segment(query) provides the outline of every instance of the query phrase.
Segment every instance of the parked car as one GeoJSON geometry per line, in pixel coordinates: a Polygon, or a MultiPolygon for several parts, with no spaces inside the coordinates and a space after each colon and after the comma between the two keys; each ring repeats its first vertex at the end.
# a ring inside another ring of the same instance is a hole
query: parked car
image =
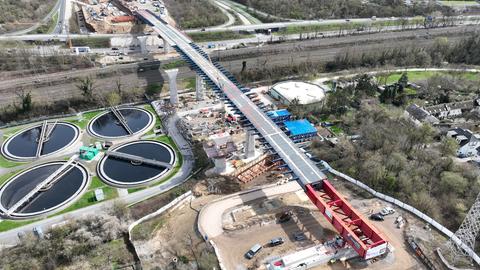
{"type": "Polygon", "coordinates": [[[387,207],[383,208],[380,212],[380,214],[384,216],[389,215],[395,213],[395,210],[393,208],[389,207],[387,207]]]}
{"type": "Polygon", "coordinates": [[[44,238],[44,234],[42,228],[40,227],[34,227],[33,230],[34,235],[39,238],[41,239],[44,238]]]}
{"type": "Polygon", "coordinates": [[[306,240],[306,237],[304,233],[302,232],[295,232],[293,235],[293,236],[296,242],[297,241],[302,241],[306,240]]]}
{"type": "Polygon", "coordinates": [[[269,243],[271,247],[277,246],[283,244],[284,242],[283,238],[279,237],[275,238],[274,238],[270,240],[270,243],[269,243]]]}
{"type": "Polygon", "coordinates": [[[259,244],[255,244],[245,255],[246,258],[248,259],[252,259],[262,248],[263,247],[259,244]]]}
{"type": "Polygon", "coordinates": [[[283,223],[287,222],[291,220],[291,212],[284,212],[284,213],[280,215],[279,219],[279,223],[283,223]]]}
{"type": "Polygon", "coordinates": [[[383,215],[382,215],[378,213],[376,214],[369,215],[371,216],[369,217],[371,220],[380,221],[384,221],[384,219],[383,215]]]}

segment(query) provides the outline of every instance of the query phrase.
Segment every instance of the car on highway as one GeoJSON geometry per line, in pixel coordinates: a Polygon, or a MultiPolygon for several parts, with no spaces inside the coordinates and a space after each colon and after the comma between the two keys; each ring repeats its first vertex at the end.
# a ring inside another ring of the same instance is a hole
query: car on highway
{"type": "Polygon", "coordinates": [[[116,47],[112,47],[111,50],[116,51],[118,51],[120,49],[116,47]]]}
{"type": "Polygon", "coordinates": [[[274,247],[280,245],[284,243],[284,241],[282,237],[277,237],[272,239],[271,239],[269,243],[270,247],[274,247]]]}
{"type": "Polygon", "coordinates": [[[369,215],[371,216],[369,217],[371,220],[380,221],[384,221],[384,216],[378,213],[376,214],[369,215]]]}
{"type": "Polygon", "coordinates": [[[250,250],[245,253],[245,258],[250,259],[252,259],[262,248],[263,247],[259,244],[255,244],[250,250]]]}

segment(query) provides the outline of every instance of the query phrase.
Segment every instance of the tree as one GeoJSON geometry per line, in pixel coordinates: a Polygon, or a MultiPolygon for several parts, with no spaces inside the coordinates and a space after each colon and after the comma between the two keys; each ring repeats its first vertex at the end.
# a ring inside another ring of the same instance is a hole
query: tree
{"type": "Polygon", "coordinates": [[[122,95],[123,85],[120,78],[118,78],[115,82],[116,89],[119,96],[122,97],[122,95]]]}
{"type": "Polygon", "coordinates": [[[121,99],[120,95],[116,92],[113,92],[113,91],[108,94],[107,93],[106,100],[107,102],[110,107],[112,106],[116,106],[116,105],[120,104],[121,100],[121,99]]]}
{"type": "Polygon", "coordinates": [[[21,106],[20,111],[24,113],[31,111],[33,105],[32,100],[31,92],[25,93],[24,89],[19,92],[17,92],[18,97],[21,99],[21,106]]]}
{"type": "Polygon", "coordinates": [[[81,92],[82,96],[86,99],[90,101],[93,100],[94,84],[94,80],[90,77],[86,77],[80,80],[80,84],[77,85],[77,87],[81,92]]]}
{"type": "Polygon", "coordinates": [[[162,87],[157,83],[152,83],[154,84],[149,84],[146,88],[145,93],[150,96],[156,95],[160,93],[162,89],[162,87]]]}
{"type": "Polygon", "coordinates": [[[458,144],[456,140],[452,138],[444,137],[441,142],[440,146],[440,150],[443,156],[450,156],[455,155],[456,152],[458,148],[458,144]]]}

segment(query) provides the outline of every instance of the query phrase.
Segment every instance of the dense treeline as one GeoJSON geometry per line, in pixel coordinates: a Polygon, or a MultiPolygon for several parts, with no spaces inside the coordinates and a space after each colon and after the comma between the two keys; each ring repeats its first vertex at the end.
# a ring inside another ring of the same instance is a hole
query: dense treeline
{"type": "Polygon", "coordinates": [[[445,15],[449,15],[453,14],[452,8],[437,5],[436,1],[430,1],[425,4],[421,1],[415,1],[412,6],[405,5],[403,0],[372,0],[368,1],[356,0],[234,0],[237,2],[275,16],[297,19],[313,19],[367,17],[377,16],[378,17],[389,17],[393,16],[398,17],[406,16],[427,15],[437,11],[445,15]]]}
{"type": "Polygon", "coordinates": [[[114,216],[104,215],[101,216],[90,216],[84,219],[69,222],[67,225],[58,227],[53,229],[42,239],[37,239],[31,235],[24,236],[19,245],[9,249],[3,249],[0,253],[0,265],[2,265],[2,269],[17,270],[32,269],[43,269],[47,270],[60,269],[111,269],[115,265],[122,265],[134,263],[133,257],[124,246],[123,236],[127,231],[127,222],[114,216]]]}
{"type": "Polygon", "coordinates": [[[180,27],[184,29],[195,28],[199,28],[213,26],[222,24],[227,20],[226,16],[215,6],[211,2],[207,0],[163,0],[170,14],[180,26],[180,27]]]}
{"type": "Polygon", "coordinates": [[[47,15],[53,7],[55,0],[35,0],[37,1],[29,0],[24,1],[12,0],[2,0],[0,3],[0,10],[2,11],[0,14],[0,33],[1,33],[18,28],[25,28],[24,25],[15,25],[9,23],[33,23],[38,21],[47,15]],[[2,29],[1,25],[4,25],[2,29]]]}
{"type": "Polygon", "coordinates": [[[451,139],[444,139],[440,140],[436,130],[427,125],[417,127],[403,116],[403,111],[392,106],[382,107],[378,105],[363,103],[359,110],[342,116],[346,133],[360,135],[361,139],[354,143],[346,139],[340,139],[338,145],[334,147],[318,142],[314,144],[315,154],[328,162],[337,169],[344,172],[377,190],[395,197],[425,212],[451,229],[456,229],[479,192],[480,188],[478,170],[467,163],[459,164],[453,162],[451,156],[456,152],[457,143],[451,139]]]}
{"type": "Polygon", "coordinates": [[[347,51],[336,56],[334,61],[328,62],[326,66],[326,71],[346,69],[357,67],[375,67],[387,65],[402,66],[439,66],[446,62],[459,64],[480,65],[480,37],[477,35],[472,35],[454,44],[450,44],[446,38],[438,38],[432,46],[428,47],[421,47],[414,45],[407,47],[399,47],[378,51],[358,53],[354,51],[347,51]]]}

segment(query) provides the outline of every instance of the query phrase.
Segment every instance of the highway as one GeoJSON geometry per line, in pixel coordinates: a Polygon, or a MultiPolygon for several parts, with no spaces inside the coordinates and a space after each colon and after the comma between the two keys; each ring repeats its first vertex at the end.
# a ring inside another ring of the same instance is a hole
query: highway
{"type": "MultiPolygon", "coordinates": [[[[402,18],[389,17],[384,18],[377,18],[373,20],[369,18],[336,19],[318,20],[294,21],[285,22],[269,23],[258,24],[244,25],[238,25],[227,27],[213,27],[202,29],[189,29],[185,30],[186,33],[207,32],[230,31],[238,32],[239,31],[246,31],[265,30],[277,28],[285,28],[291,26],[313,26],[320,25],[343,24],[364,24],[368,23],[389,22],[393,22],[397,21],[402,18]]],[[[472,21],[478,21],[480,18],[480,16],[474,15],[469,16],[456,16],[448,17],[454,21],[461,21],[465,22],[472,21]]],[[[409,17],[405,20],[413,20],[418,18],[413,17],[409,17]]]]}
{"type": "Polygon", "coordinates": [[[209,78],[213,82],[221,89],[229,99],[243,114],[247,118],[290,168],[298,178],[302,187],[308,184],[318,182],[326,178],[326,177],[318,168],[293,142],[271,119],[267,116],[231,81],[215,67],[212,63],[208,61],[198,52],[192,47],[190,39],[177,29],[160,21],[153,15],[144,9],[137,12],[139,16],[148,21],[153,25],[154,30],[171,44],[176,46],[190,58],[209,78]]]}
{"type": "MultiPolygon", "coordinates": [[[[304,40],[300,42],[288,42],[259,47],[249,47],[240,49],[216,51],[210,54],[212,58],[219,58],[223,66],[233,73],[238,73],[242,68],[242,62],[246,61],[248,70],[278,67],[284,67],[292,64],[296,65],[308,61],[312,63],[324,63],[333,59],[337,54],[349,50],[356,53],[380,51],[390,48],[407,47],[413,43],[419,46],[429,46],[435,42],[435,36],[442,36],[448,37],[449,42],[455,42],[469,34],[475,27],[470,26],[389,33],[379,33],[367,35],[346,36],[331,38],[304,40]],[[428,30],[430,37],[425,39],[428,30]]],[[[32,76],[22,75],[21,80],[8,76],[8,72],[2,72],[0,83],[0,106],[6,106],[17,100],[15,89],[19,87],[29,88],[36,103],[41,104],[68,99],[74,97],[81,97],[80,92],[77,87],[76,79],[88,76],[96,77],[95,82],[99,94],[115,90],[114,81],[121,81],[125,90],[141,87],[153,82],[163,83],[162,73],[158,70],[146,70],[142,72],[137,72],[139,63],[132,63],[99,68],[83,69],[47,74],[39,74],[32,76]]],[[[178,79],[183,79],[195,76],[195,73],[186,66],[180,68],[178,79]]]]}

